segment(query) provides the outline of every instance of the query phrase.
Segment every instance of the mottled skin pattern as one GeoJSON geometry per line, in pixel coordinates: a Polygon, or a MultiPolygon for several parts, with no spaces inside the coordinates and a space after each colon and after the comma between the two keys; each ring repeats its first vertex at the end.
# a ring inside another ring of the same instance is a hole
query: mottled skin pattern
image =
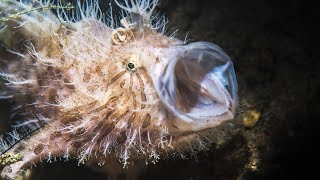
{"type": "MultiPolygon", "coordinates": [[[[18,53],[18,61],[11,61],[6,72],[1,74],[7,81],[7,91],[14,95],[17,103],[22,105],[29,121],[20,123],[30,127],[29,136],[24,137],[14,134],[16,141],[2,144],[5,148],[3,157],[0,159],[3,163],[2,178],[12,179],[37,162],[48,160],[58,157],[79,159],[79,163],[94,163],[102,166],[118,159],[123,167],[127,167],[134,159],[141,159],[145,162],[155,162],[160,158],[160,154],[165,154],[190,149],[190,144],[198,144],[203,145],[198,134],[189,131],[181,132],[172,122],[176,117],[163,105],[154,86],[154,79],[151,74],[155,74],[153,67],[165,68],[167,63],[164,52],[171,52],[165,49],[184,44],[180,40],[167,36],[153,28],[150,20],[152,11],[157,2],[141,1],[135,1],[127,16],[132,18],[123,18],[121,22],[122,27],[114,28],[108,26],[91,13],[97,11],[97,6],[81,10],[83,14],[82,20],[77,22],[61,23],[61,19],[57,19],[49,10],[43,12],[31,11],[25,14],[21,13],[16,17],[8,17],[1,21],[9,28],[21,25],[19,33],[29,41],[27,53],[18,53]],[[17,156],[15,160],[8,161],[8,156],[14,156],[18,154],[23,156],[17,156]],[[141,14],[134,10],[136,6],[141,14]],[[22,25],[22,21],[29,22],[22,25]],[[41,127],[38,131],[36,127],[41,127]]],[[[46,7],[47,3],[41,4],[23,5],[18,2],[4,1],[0,3],[0,10],[5,14],[12,14],[13,10],[8,7],[25,9],[39,7],[46,7]]],[[[228,109],[233,112],[235,107],[229,104],[228,109]]],[[[56,8],[61,8],[64,13],[69,9],[61,6],[56,8]]]]}

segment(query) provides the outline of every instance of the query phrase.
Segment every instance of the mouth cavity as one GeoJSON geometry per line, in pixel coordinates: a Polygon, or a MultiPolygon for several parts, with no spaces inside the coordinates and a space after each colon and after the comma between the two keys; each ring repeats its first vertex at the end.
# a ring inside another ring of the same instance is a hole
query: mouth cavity
{"type": "MultiPolygon", "coordinates": [[[[183,50],[177,52],[176,56],[168,61],[168,65],[160,79],[157,89],[158,89],[159,95],[166,107],[181,121],[192,129],[202,129],[217,125],[224,121],[234,118],[236,104],[238,99],[237,94],[237,83],[235,74],[232,63],[228,55],[223,52],[222,49],[214,44],[205,42],[196,42],[185,46],[179,47],[183,50]]],[[[176,123],[175,126],[179,127],[180,123],[176,123]]]]}

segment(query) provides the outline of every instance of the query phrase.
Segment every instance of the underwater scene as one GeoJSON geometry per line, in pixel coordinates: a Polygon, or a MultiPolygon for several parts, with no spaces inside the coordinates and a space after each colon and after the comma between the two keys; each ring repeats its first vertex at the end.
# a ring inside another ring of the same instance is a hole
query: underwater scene
{"type": "Polygon", "coordinates": [[[299,0],[285,1],[265,0],[259,1],[209,0],[0,0],[0,179],[11,180],[41,180],[134,179],[238,180],[259,179],[303,179],[317,174],[317,165],[310,165],[318,160],[317,135],[320,87],[317,44],[319,28],[315,25],[318,20],[316,5],[299,0]]]}

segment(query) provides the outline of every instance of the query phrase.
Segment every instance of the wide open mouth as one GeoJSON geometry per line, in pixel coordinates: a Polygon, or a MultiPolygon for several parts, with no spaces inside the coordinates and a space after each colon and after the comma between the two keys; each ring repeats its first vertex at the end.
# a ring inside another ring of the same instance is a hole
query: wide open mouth
{"type": "Polygon", "coordinates": [[[208,85],[204,83],[206,83],[207,74],[210,74],[210,69],[203,60],[199,60],[193,57],[187,56],[190,54],[186,53],[185,56],[178,59],[174,69],[175,83],[175,92],[171,92],[175,94],[175,103],[178,110],[184,113],[190,113],[196,110],[196,109],[201,110],[201,108],[204,108],[216,105],[218,104],[219,93],[214,96],[210,94],[208,90],[208,85]]]}
{"type": "Polygon", "coordinates": [[[196,42],[182,47],[182,50],[173,58],[169,60],[168,66],[160,79],[157,89],[159,90],[159,95],[164,103],[178,118],[187,123],[197,124],[198,123],[211,123],[216,120],[217,121],[231,119],[235,112],[235,107],[237,103],[237,85],[236,78],[232,63],[229,57],[217,46],[211,43],[203,42],[196,42]]]}

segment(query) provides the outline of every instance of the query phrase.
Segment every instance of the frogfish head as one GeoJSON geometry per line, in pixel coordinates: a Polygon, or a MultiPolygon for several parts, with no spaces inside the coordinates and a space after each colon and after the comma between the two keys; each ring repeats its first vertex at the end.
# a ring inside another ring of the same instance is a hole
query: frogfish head
{"type": "Polygon", "coordinates": [[[144,15],[141,10],[133,9],[126,9],[129,13],[121,22],[127,30],[120,28],[119,31],[115,30],[113,34],[122,34],[125,43],[118,43],[117,41],[119,53],[124,55],[121,61],[128,74],[126,80],[133,75],[133,86],[126,87],[130,93],[132,87],[136,87],[135,96],[142,105],[138,112],[146,112],[151,115],[152,124],[156,127],[162,125],[168,128],[171,135],[179,136],[181,134],[196,132],[206,129],[214,128],[223,122],[234,118],[238,99],[237,94],[237,82],[232,62],[229,56],[218,46],[212,43],[206,42],[195,42],[187,44],[175,38],[166,36],[154,30],[149,17],[144,15]]]}

